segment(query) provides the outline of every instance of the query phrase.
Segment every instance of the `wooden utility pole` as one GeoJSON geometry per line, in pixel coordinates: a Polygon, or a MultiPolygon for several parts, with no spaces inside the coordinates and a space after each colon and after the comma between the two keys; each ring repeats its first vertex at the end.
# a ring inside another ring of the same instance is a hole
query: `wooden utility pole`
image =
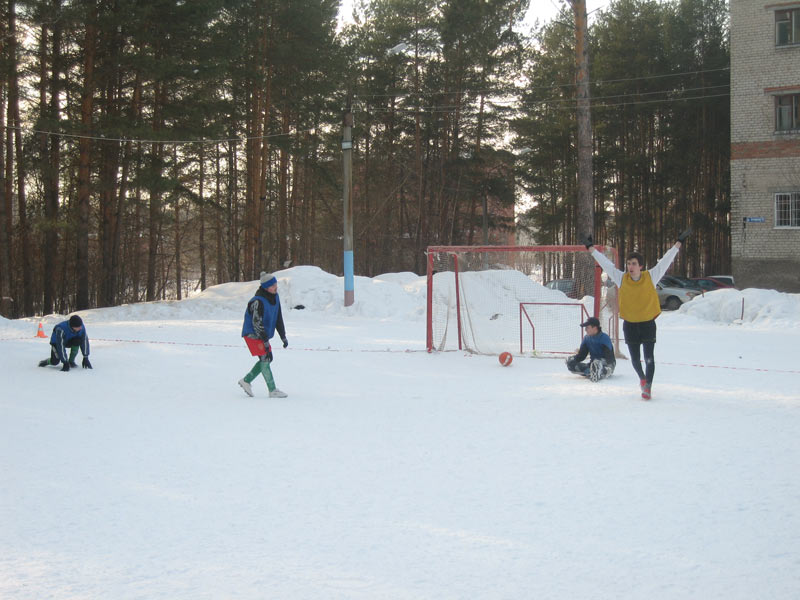
{"type": "MultiPolygon", "coordinates": [[[[593,166],[592,154],[593,150],[590,102],[588,42],[588,23],[586,0],[570,0],[575,20],[575,32],[577,123],[578,163],[576,221],[576,231],[578,240],[584,240],[594,233],[593,166]]],[[[590,273],[594,266],[594,262],[588,254],[580,254],[575,266],[575,274],[576,282],[592,281],[590,273]]],[[[596,294],[593,289],[577,289],[578,297],[596,294]]],[[[597,313],[597,302],[594,311],[597,313]]],[[[583,283],[577,284],[583,288],[583,283]]]]}
{"type": "Polygon", "coordinates": [[[588,24],[586,0],[570,0],[574,12],[576,31],[576,75],[578,162],[577,232],[579,240],[593,234],[594,226],[593,178],[593,163],[592,158],[593,146],[591,120],[589,78],[588,37],[588,24]]]}

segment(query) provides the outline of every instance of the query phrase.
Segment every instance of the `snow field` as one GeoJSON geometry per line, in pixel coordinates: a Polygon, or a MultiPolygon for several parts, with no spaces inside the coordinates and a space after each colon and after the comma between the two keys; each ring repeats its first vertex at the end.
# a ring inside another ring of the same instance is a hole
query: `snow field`
{"type": "MultiPolygon", "coordinates": [[[[235,382],[254,364],[239,337],[244,306],[258,284],[224,284],[184,302],[146,304],[82,312],[92,343],[93,371],[36,367],[49,351],[47,340],[34,339],[37,320],[0,321],[0,341],[6,350],[0,409],[0,598],[496,598],[791,599],[800,587],[800,395],[794,350],[800,341],[797,297],[744,290],[753,317],[741,324],[718,319],[736,299],[715,292],[660,318],[653,402],[639,401],[637,379],[627,360],[620,361],[613,377],[595,385],[566,371],[561,360],[519,357],[506,369],[492,356],[424,352],[424,283],[411,273],[356,279],[356,306],[341,308],[342,280],[307,266],[277,273],[290,347],[274,346],[276,383],[290,398],[269,400],[263,380],[254,381],[255,398],[246,397],[235,382]]],[[[45,332],[63,318],[45,318],[45,332]]]]}

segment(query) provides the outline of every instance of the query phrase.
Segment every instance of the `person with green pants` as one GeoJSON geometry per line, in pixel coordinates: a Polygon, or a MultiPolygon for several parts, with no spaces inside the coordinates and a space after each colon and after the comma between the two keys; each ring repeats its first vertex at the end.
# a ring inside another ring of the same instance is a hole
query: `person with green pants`
{"type": "Polygon", "coordinates": [[[51,357],[39,362],[40,368],[63,363],[61,371],[69,372],[70,368],[77,368],[76,359],[79,349],[83,353],[82,368],[87,369],[93,369],[89,359],[90,345],[85,326],[80,316],[72,315],[68,320],[58,323],[54,328],[50,339],[51,349],[51,357]],[[69,354],[66,353],[69,347],[69,354]]]}
{"type": "Polygon", "coordinates": [[[269,396],[275,398],[284,398],[288,395],[276,387],[270,365],[273,360],[272,350],[269,341],[277,331],[285,349],[288,345],[277,288],[277,280],[273,275],[263,272],[260,276],[260,285],[254,296],[249,301],[245,312],[242,332],[242,336],[251,354],[259,359],[253,367],[238,383],[249,397],[253,397],[252,382],[261,374],[265,379],[269,392],[269,396]]]}

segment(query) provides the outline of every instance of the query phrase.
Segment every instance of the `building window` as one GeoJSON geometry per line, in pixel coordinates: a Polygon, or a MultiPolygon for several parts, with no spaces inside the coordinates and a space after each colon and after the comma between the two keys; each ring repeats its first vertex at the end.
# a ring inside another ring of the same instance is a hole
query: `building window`
{"type": "Polygon", "coordinates": [[[778,10],[775,12],[776,46],[782,46],[800,44],[800,8],[795,9],[783,10],[778,10]]]}
{"type": "Polygon", "coordinates": [[[779,193],[775,194],[775,227],[789,227],[796,228],[800,227],[800,192],[794,192],[790,193],[779,193]]]}
{"type": "Polygon", "coordinates": [[[776,108],[775,127],[776,131],[789,131],[800,130],[800,94],[788,95],[775,96],[776,108]]]}

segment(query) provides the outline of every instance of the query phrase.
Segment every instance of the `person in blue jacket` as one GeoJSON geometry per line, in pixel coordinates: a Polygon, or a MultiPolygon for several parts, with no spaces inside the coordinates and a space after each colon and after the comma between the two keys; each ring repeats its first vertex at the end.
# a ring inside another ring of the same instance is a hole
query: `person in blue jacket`
{"type": "Polygon", "coordinates": [[[276,387],[270,365],[273,359],[272,350],[269,341],[277,331],[284,348],[288,346],[279,297],[277,291],[277,280],[273,275],[263,272],[260,276],[260,285],[254,296],[248,302],[244,317],[242,336],[252,355],[259,358],[250,372],[237,382],[248,396],[254,396],[251,383],[260,373],[266,381],[270,397],[284,398],[288,395],[276,387]]]}
{"type": "Polygon", "coordinates": [[[83,356],[82,365],[83,369],[92,369],[89,359],[90,345],[85,326],[80,316],[72,315],[68,320],[58,323],[54,328],[50,339],[51,349],[51,355],[49,359],[45,359],[39,362],[39,368],[64,363],[61,371],[67,372],[72,368],[77,368],[75,361],[79,348],[83,356]],[[66,353],[69,347],[69,354],[66,353]]]}
{"type": "Polygon", "coordinates": [[[583,339],[578,353],[566,359],[567,368],[572,372],[587,376],[591,381],[596,382],[613,374],[616,363],[612,341],[606,333],[602,332],[599,320],[595,317],[590,317],[580,326],[585,328],[586,334],[583,339]],[[589,355],[590,362],[581,362],[589,355]]]}

